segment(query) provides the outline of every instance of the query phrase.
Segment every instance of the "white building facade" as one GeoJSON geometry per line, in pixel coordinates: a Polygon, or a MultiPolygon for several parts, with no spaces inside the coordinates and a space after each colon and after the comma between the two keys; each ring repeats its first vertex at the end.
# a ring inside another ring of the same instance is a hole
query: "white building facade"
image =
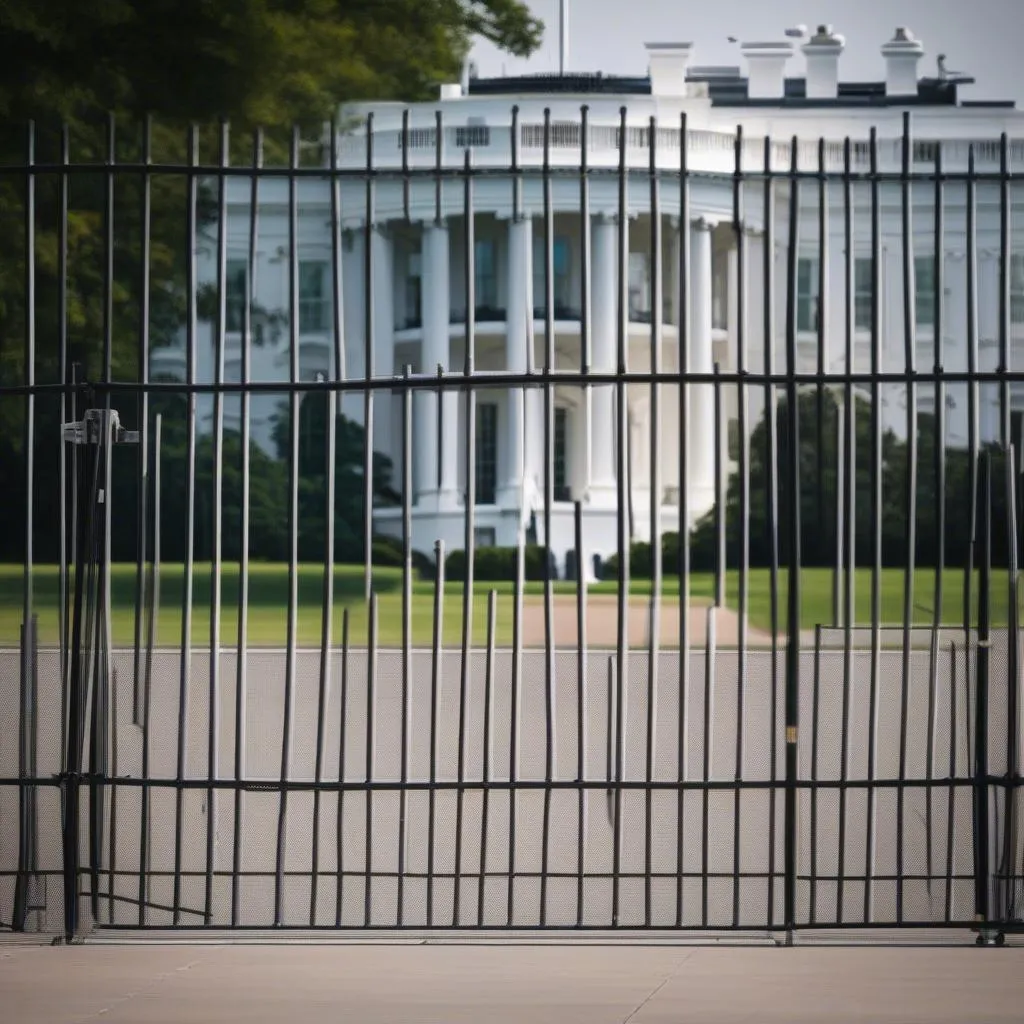
{"type": "MultiPolygon", "coordinates": [[[[195,335],[197,377],[241,381],[245,305],[266,313],[250,346],[249,380],[355,382],[340,404],[344,415],[363,423],[367,408],[358,381],[471,370],[490,383],[477,389],[473,424],[464,391],[414,392],[410,451],[404,443],[402,391],[376,387],[372,404],[373,448],[392,459],[396,484],[411,459],[413,547],[429,554],[440,539],[450,550],[464,546],[469,473],[473,479],[476,543],[513,545],[525,529],[552,548],[562,568],[575,545],[575,502],[583,506],[584,565],[616,551],[619,512],[626,493],[633,538],[692,525],[711,508],[736,460],[737,429],[753,430],[765,407],[764,372],[904,372],[957,371],[1024,366],[1024,194],[1012,173],[1024,163],[1024,120],[1011,104],[969,104],[958,98],[959,79],[920,75],[924,47],[902,28],[881,49],[878,83],[842,82],[842,38],[825,25],[805,41],[744,43],[745,68],[698,68],[690,43],[649,46],[650,76],[632,79],[574,75],[464,82],[441,88],[437,103],[363,105],[348,109],[332,159],[341,173],[261,178],[254,219],[251,181],[234,177],[227,190],[223,345],[214,324],[201,322],[195,335]],[[716,366],[725,375],[750,372],[751,385],[671,384],[628,383],[620,411],[615,373],[712,374],[716,366]],[[550,389],[504,385],[501,374],[555,373],[550,389]],[[909,112],[908,185],[899,179],[909,112]],[[605,375],[606,383],[584,386],[583,371],[605,375]],[[787,78],[786,68],[802,58],[804,74],[787,78]],[[964,179],[970,160],[981,178],[970,186],[964,179]],[[873,131],[879,178],[871,182],[873,131]],[[470,431],[476,442],[472,466],[466,456],[470,431]],[[937,156],[947,180],[935,184],[937,156]],[[798,365],[787,362],[791,336],[798,365]]],[[[968,444],[968,387],[956,382],[943,385],[947,446],[968,444]]],[[[977,436],[995,440],[1004,428],[999,383],[977,391],[977,436]]],[[[907,434],[907,386],[893,383],[878,390],[886,427],[907,434]]],[[[251,410],[253,438],[268,449],[279,398],[256,396],[251,410]]],[[[199,282],[215,282],[220,245],[215,238],[197,253],[199,282]]],[[[182,350],[154,352],[152,373],[181,378],[182,350]]],[[[373,513],[378,533],[401,535],[402,508],[380,507],[373,513]]],[[[916,388],[916,409],[934,411],[937,389],[929,381],[916,388]]],[[[1013,423],[1024,406],[1024,389],[1007,388],[1013,423]]],[[[237,405],[228,405],[228,426],[237,425],[237,405]]]]}

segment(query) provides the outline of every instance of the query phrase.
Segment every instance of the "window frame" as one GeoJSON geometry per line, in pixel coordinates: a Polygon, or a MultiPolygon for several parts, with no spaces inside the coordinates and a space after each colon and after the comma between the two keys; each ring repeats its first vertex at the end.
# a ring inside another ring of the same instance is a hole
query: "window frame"
{"type": "Polygon", "coordinates": [[[492,238],[476,238],[474,242],[474,296],[476,309],[497,309],[498,303],[497,244],[492,238]],[[489,253],[486,259],[481,259],[481,251],[489,253]]]}
{"type": "Polygon", "coordinates": [[[331,261],[318,257],[299,259],[298,274],[298,293],[297,298],[298,332],[300,336],[322,334],[330,331],[330,313],[328,307],[329,296],[328,295],[327,280],[331,261]],[[314,298],[304,294],[304,268],[319,267],[319,295],[314,298]],[[315,325],[311,326],[307,324],[307,318],[315,308],[318,314],[314,319],[315,325]]]}
{"type": "Polygon", "coordinates": [[[499,465],[498,437],[499,427],[498,402],[492,400],[482,400],[477,402],[474,429],[475,433],[474,492],[476,505],[496,505],[499,465]],[[491,432],[489,437],[484,432],[489,428],[491,432]]]}
{"type": "Polygon", "coordinates": [[[557,405],[554,410],[553,436],[552,440],[553,450],[552,475],[553,501],[558,502],[572,502],[572,463],[571,459],[572,411],[567,405],[557,405]]]}
{"type": "Polygon", "coordinates": [[[796,304],[796,329],[799,334],[816,334],[818,330],[820,314],[819,271],[820,259],[816,256],[799,256],[797,261],[796,304]],[[805,283],[805,268],[807,279],[805,283]]]}
{"type": "MultiPolygon", "coordinates": [[[[572,250],[571,241],[568,236],[556,233],[552,239],[553,293],[555,309],[571,308],[572,276],[572,250]]],[[[545,273],[545,239],[543,231],[534,234],[533,247],[533,275],[534,307],[543,314],[546,302],[545,273]]]]}
{"type": "Polygon", "coordinates": [[[244,329],[246,309],[250,303],[249,286],[249,260],[244,257],[227,258],[225,274],[225,328],[228,333],[241,334],[244,329]],[[239,277],[241,282],[241,295],[237,295],[237,288],[232,285],[237,286],[239,277]]]}

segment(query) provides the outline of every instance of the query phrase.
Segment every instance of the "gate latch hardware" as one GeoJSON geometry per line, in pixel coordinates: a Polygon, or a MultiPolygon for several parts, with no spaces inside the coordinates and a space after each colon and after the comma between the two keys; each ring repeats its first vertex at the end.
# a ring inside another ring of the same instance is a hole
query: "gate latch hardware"
{"type": "Polygon", "coordinates": [[[116,410],[91,409],[85,412],[82,421],[65,424],[63,428],[63,436],[65,441],[72,444],[99,444],[107,436],[116,444],[138,444],[141,434],[136,430],[128,430],[122,427],[116,410]]]}

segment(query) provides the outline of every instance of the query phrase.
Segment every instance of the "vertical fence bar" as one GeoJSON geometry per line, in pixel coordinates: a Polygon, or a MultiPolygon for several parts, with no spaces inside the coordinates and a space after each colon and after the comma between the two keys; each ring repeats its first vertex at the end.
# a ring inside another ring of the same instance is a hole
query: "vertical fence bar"
{"type": "MultiPolygon", "coordinates": [[[[514,899],[515,895],[518,756],[523,657],[523,640],[522,636],[525,551],[524,518],[527,511],[522,507],[517,519],[516,564],[513,599],[513,635],[509,749],[509,843],[506,924],[511,925],[514,920],[514,899]]],[[[512,182],[512,210],[514,223],[522,216],[522,174],[519,163],[519,107],[513,105],[510,132],[510,167],[512,182]]],[[[527,330],[524,339],[511,339],[514,344],[521,343],[528,347],[526,365],[532,368],[532,322],[533,318],[531,281],[528,274],[525,279],[528,299],[526,303],[527,330]]],[[[521,501],[525,500],[525,449],[528,433],[525,414],[516,454],[519,461],[518,478],[524,481],[521,501]]],[[[520,399],[525,412],[526,394],[524,390],[520,399]]]]}
{"type": "MultiPolygon", "coordinates": [[[[436,815],[437,753],[440,689],[443,683],[442,664],[444,636],[444,597],[446,548],[443,540],[437,540],[435,544],[436,569],[433,598],[433,640],[432,645],[429,744],[429,785],[428,798],[426,915],[428,927],[434,924],[434,891],[435,883],[434,870],[436,815]]],[[[437,404],[440,411],[442,402],[437,404]]]]}
{"type": "Polygon", "coordinates": [[[1015,919],[1019,888],[1018,854],[1020,843],[1018,824],[1019,814],[1016,788],[1019,780],[1019,606],[1019,569],[1017,488],[1017,447],[1011,443],[1006,450],[1004,466],[1005,474],[1007,557],[1008,574],[1007,665],[1007,784],[1004,789],[1004,813],[1000,874],[1005,881],[998,911],[1000,921],[1011,922],[1015,919]]]}
{"type": "Polygon", "coordinates": [[[810,773],[811,778],[809,836],[810,841],[809,890],[809,923],[812,928],[817,924],[817,891],[819,882],[818,867],[818,781],[821,673],[822,647],[822,624],[814,623],[814,644],[812,690],[812,707],[810,773]]]}
{"type": "Polygon", "coordinates": [[[554,440],[553,436],[554,392],[552,377],[556,371],[554,293],[554,218],[551,171],[551,111],[546,108],[544,112],[542,175],[544,234],[544,373],[545,381],[543,393],[544,508],[543,512],[545,569],[544,578],[545,660],[545,784],[543,802],[539,922],[543,927],[547,922],[547,898],[550,855],[550,825],[552,786],[555,770],[555,734],[557,707],[555,691],[552,578],[552,516],[554,497],[554,440]]]}
{"type": "Polygon", "coordinates": [[[288,183],[288,225],[289,275],[288,284],[290,389],[288,394],[289,416],[289,446],[288,469],[289,504],[289,544],[286,660],[283,701],[283,719],[280,776],[279,811],[276,848],[274,925],[283,925],[284,901],[284,885],[288,808],[288,784],[291,766],[296,676],[296,653],[297,637],[299,503],[300,403],[299,296],[298,226],[296,171],[299,161],[299,130],[294,126],[291,136],[288,183]]]}
{"type": "MultiPolygon", "coordinates": [[[[944,370],[943,334],[944,330],[944,295],[945,283],[944,260],[945,229],[944,224],[944,192],[942,158],[942,145],[935,146],[934,220],[933,360],[935,373],[934,464],[936,505],[935,560],[932,631],[929,654],[929,744],[927,770],[927,781],[932,782],[934,775],[934,740],[937,729],[937,695],[939,676],[939,654],[940,631],[944,621],[943,583],[946,543],[946,458],[945,454],[946,386],[942,377],[944,370]]],[[[934,790],[930,785],[927,791],[927,808],[926,825],[928,841],[927,859],[929,876],[933,875],[932,844],[932,830],[934,790]]],[[[952,871],[946,871],[947,899],[945,920],[950,921],[952,871]]],[[[952,821],[955,787],[949,786],[949,816],[952,821]]],[[[955,778],[955,738],[950,747],[954,760],[950,778],[955,778]]],[[[951,717],[955,699],[953,682],[950,678],[951,717]]]]}
{"type": "MultiPolygon", "coordinates": [[[[954,920],[954,898],[953,875],[954,871],[956,804],[957,788],[951,784],[948,788],[947,807],[946,861],[945,867],[946,881],[945,906],[945,920],[954,920]]],[[[949,676],[950,706],[949,733],[949,779],[957,779],[958,759],[958,746],[960,739],[958,732],[957,704],[956,645],[954,641],[950,646],[949,676]]],[[[969,719],[969,701],[965,699],[965,726],[969,719]]],[[[965,651],[965,665],[969,663],[969,653],[965,651]]]]}
{"type": "MultiPolygon", "coordinates": [[[[580,365],[582,375],[590,374],[592,365],[591,295],[592,253],[592,234],[589,156],[588,152],[589,132],[589,107],[584,104],[581,108],[580,207],[580,365]]],[[[584,419],[587,431],[585,464],[584,468],[586,481],[591,479],[593,460],[593,431],[592,427],[593,409],[593,391],[588,383],[583,389],[584,419]]],[[[583,552],[578,549],[577,556],[581,574],[585,571],[582,564],[583,552]]]]}
{"type": "MultiPolygon", "coordinates": [[[[210,666],[208,708],[208,764],[206,862],[205,901],[204,912],[206,925],[212,923],[215,850],[219,793],[213,783],[219,775],[222,594],[223,524],[224,395],[218,389],[213,395],[213,444],[212,547],[210,625],[210,666]]],[[[214,375],[216,385],[223,385],[225,377],[225,352],[227,325],[226,301],[228,220],[227,211],[228,176],[221,174],[218,198],[217,266],[218,311],[214,339],[214,375]]],[[[228,123],[224,120],[220,127],[220,143],[219,162],[223,173],[230,164],[230,136],[228,123]]]]}
{"type": "Polygon", "coordinates": [[[680,173],[678,263],[678,294],[676,310],[678,338],[678,362],[680,383],[678,388],[679,420],[678,505],[679,559],[678,571],[680,583],[679,614],[680,685],[677,730],[678,764],[677,773],[677,797],[675,926],[681,927],[684,919],[685,831],[685,784],[689,777],[689,702],[691,678],[690,583],[690,537],[689,468],[690,464],[689,419],[691,387],[687,380],[691,364],[689,347],[691,342],[690,235],[690,202],[688,160],[688,123],[685,111],[680,119],[680,173]]]}
{"type": "Polygon", "coordinates": [[[775,363],[776,331],[775,205],[776,193],[772,159],[773,143],[769,135],[764,140],[764,232],[763,251],[764,299],[762,328],[764,335],[765,465],[766,542],[769,554],[769,609],[771,640],[770,734],[769,741],[770,764],[769,777],[771,783],[768,830],[768,925],[772,927],[777,919],[775,912],[777,836],[778,723],[779,715],[779,530],[777,465],[778,445],[778,411],[775,388],[771,381],[775,363]]]}
{"type": "Polygon", "coordinates": [[[969,652],[974,649],[973,626],[975,622],[973,608],[975,566],[977,562],[976,542],[978,537],[979,435],[978,335],[977,226],[977,183],[974,143],[968,145],[968,171],[966,183],[965,215],[966,227],[966,330],[968,382],[967,386],[970,518],[968,554],[963,597],[963,622],[968,693],[970,689],[972,659],[969,652]]]}
{"type": "MultiPolygon", "coordinates": [[[[253,312],[256,278],[259,226],[260,169],[263,162],[263,134],[258,129],[253,136],[252,173],[250,184],[249,221],[245,300],[242,306],[240,425],[240,455],[239,592],[235,695],[235,735],[233,772],[236,783],[243,779],[246,769],[246,739],[250,530],[251,436],[251,394],[250,390],[253,331],[253,312]]],[[[235,791],[232,852],[231,922],[233,927],[239,924],[239,899],[243,849],[241,824],[245,811],[245,793],[240,785],[235,791]]]]}
{"type": "Polygon", "coordinates": [[[628,613],[631,545],[630,520],[627,513],[630,503],[627,474],[629,437],[628,428],[627,393],[624,376],[628,371],[628,337],[629,315],[628,292],[628,202],[627,157],[627,108],[621,107],[619,124],[617,286],[618,295],[617,322],[616,443],[618,588],[617,599],[617,643],[616,656],[617,706],[616,710],[614,819],[613,836],[612,925],[616,927],[620,924],[620,889],[624,763],[626,693],[628,688],[628,613]]]}
{"type": "MultiPolygon", "coordinates": [[[[58,378],[63,388],[60,395],[60,424],[68,422],[69,397],[73,407],[74,396],[68,394],[67,385],[71,383],[68,346],[68,246],[69,132],[67,124],[62,124],[60,131],[60,150],[59,159],[62,171],[58,179],[58,215],[57,238],[58,282],[57,299],[58,343],[58,378]]],[[[68,545],[74,534],[73,527],[69,527],[67,481],[68,471],[67,446],[61,438],[59,444],[59,462],[60,558],[58,582],[59,593],[58,620],[60,643],[61,692],[61,750],[65,750],[67,737],[67,702],[69,682],[69,660],[70,640],[68,567],[75,559],[72,545],[68,545]]]]}
{"type": "MultiPolygon", "coordinates": [[[[822,523],[826,523],[825,462],[825,390],[823,377],[829,370],[829,344],[831,313],[831,298],[829,286],[830,247],[829,242],[828,178],[826,172],[826,140],[820,137],[817,142],[817,162],[818,304],[816,330],[817,351],[816,370],[820,374],[815,390],[816,434],[815,455],[816,513],[822,523]]],[[[831,619],[833,626],[838,625],[839,611],[839,567],[832,556],[831,619]]],[[[823,529],[818,535],[814,555],[819,565],[826,554],[828,533],[823,529]]],[[[812,800],[816,799],[816,793],[812,789],[812,800]]]]}
{"type": "MultiPolygon", "coordinates": [[[[652,565],[652,590],[649,613],[645,783],[645,841],[644,924],[650,927],[652,912],[653,833],[653,782],[656,769],[656,745],[657,703],[659,672],[660,622],[663,572],[661,530],[661,430],[660,385],[652,382],[650,389],[649,524],[652,565]]],[[[649,123],[649,153],[651,292],[650,368],[655,377],[660,376],[662,361],[662,270],[661,247],[662,242],[659,173],[657,163],[657,119],[651,116],[649,123]]]]}
{"type": "Polygon", "coordinates": [[[31,715],[30,645],[33,614],[35,410],[36,339],[35,334],[35,174],[35,122],[29,122],[26,137],[25,220],[25,321],[24,378],[27,389],[25,395],[24,491],[25,513],[25,558],[23,570],[22,649],[20,674],[19,774],[22,780],[19,789],[19,851],[13,915],[15,930],[23,930],[27,905],[29,858],[30,792],[27,751],[30,730],[35,728],[31,715]]]}
{"type": "Polygon", "coordinates": [[[338,795],[337,793],[335,839],[336,867],[335,927],[341,927],[343,922],[345,882],[346,875],[344,841],[345,804],[347,773],[346,769],[349,653],[350,649],[350,608],[344,606],[342,610],[339,709],[338,795]]]}
{"type": "MultiPolygon", "coordinates": [[[[327,393],[327,423],[325,479],[326,503],[322,604],[318,725],[316,780],[319,786],[323,778],[322,751],[325,719],[329,696],[332,665],[334,614],[336,478],[337,445],[338,391],[332,387],[327,393]]],[[[343,381],[346,375],[343,323],[344,310],[343,299],[340,185],[338,174],[338,138],[337,123],[333,118],[330,126],[331,256],[331,291],[333,327],[333,369],[335,383],[343,381]]],[[[321,793],[318,787],[314,795],[311,908],[311,925],[315,923],[318,899],[319,863],[319,832],[321,793]]],[[[341,853],[338,849],[336,911],[340,909],[342,888],[341,853]]],[[[340,823],[342,812],[342,793],[339,789],[337,814],[340,823]]],[[[342,711],[340,745],[344,748],[344,707],[342,711]]],[[[344,760],[339,759],[339,783],[344,778],[344,760]]],[[[336,916],[340,925],[340,911],[336,916]]]]}
{"type": "Polygon", "coordinates": [[[495,692],[495,635],[498,619],[498,592],[490,589],[487,593],[487,657],[484,665],[483,688],[483,761],[480,772],[482,806],[480,810],[480,876],[477,889],[476,918],[477,927],[483,927],[484,896],[487,879],[487,848],[490,820],[490,784],[492,780],[492,761],[494,756],[495,692]]]}
{"type": "Polygon", "coordinates": [[[870,472],[871,492],[872,569],[871,574],[871,650],[868,752],[868,815],[865,859],[867,879],[864,895],[864,923],[872,922],[875,866],[875,836],[877,801],[876,773],[880,672],[880,648],[883,472],[880,374],[882,370],[881,237],[877,131],[872,127],[870,136],[871,250],[872,291],[871,296],[871,441],[872,452],[870,472]]]}
{"type": "MultiPolygon", "coordinates": [[[[175,837],[172,924],[179,925],[181,914],[183,801],[187,745],[187,715],[191,678],[196,485],[196,441],[197,397],[195,391],[189,390],[187,397],[186,422],[186,558],[184,575],[179,692],[176,775],[175,837]]],[[[197,353],[196,306],[197,277],[196,266],[196,230],[198,177],[195,169],[198,164],[198,128],[193,124],[188,131],[188,151],[189,167],[187,209],[187,240],[186,301],[187,307],[186,382],[190,390],[195,383],[197,353]]]]}
{"type": "Polygon", "coordinates": [[[153,528],[152,561],[150,572],[144,684],[141,721],[142,729],[141,772],[142,777],[141,798],[138,906],[138,923],[141,928],[147,924],[148,895],[150,890],[150,831],[151,827],[150,806],[151,793],[150,778],[153,655],[157,641],[160,601],[161,524],[160,519],[161,485],[162,418],[159,413],[155,416],[153,444],[153,528]]]}
{"type": "Polygon", "coordinates": [[[453,926],[460,924],[461,875],[462,871],[466,725],[466,716],[470,683],[473,634],[475,555],[476,455],[476,391],[467,385],[475,370],[475,284],[475,224],[472,152],[467,146],[464,161],[464,219],[466,326],[463,376],[465,384],[466,418],[465,476],[466,486],[464,543],[466,555],[462,610],[462,634],[458,731],[457,775],[459,785],[456,800],[455,870],[453,901],[453,926]]]}
{"type": "Polygon", "coordinates": [[[723,386],[720,379],[721,365],[716,359],[713,364],[713,411],[714,421],[713,442],[714,512],[715,556],[714,603],[716,608],[725,608],[727,604],[727,581],[726,576],[728,556],[727,541],[727,526],[728,512],[725,500],[725,470],[724,463],[728,453],[723,447],[723,436],[724,402],[722,392],[723,386]]]}
{"type": "Polygon", "coordinates": [[[92,536],[94,525],[99,465],[96,449],[89,443],[82,446],[89,456],[88,461],[74,445],[72,463],[76,478],[74,488],[76,537],[74,545],[76,560],[71,636],[68,706],[67,744],[64,755],[63,776],[62,852],[64,899],[64,942],[70,944],[77,933],[79,921],[80,829],[80,807],[85,716],[87,700],[88,674],[82,640],[87,641],[86,607],[92,603],[92,536]]]}
{"type": "Polygon", "coordinates": [[[132,722],[142,725],[143,648],[146,599],[146,581],[148,517],[149,457],[149,378],[151,234],[151,194],[152,120],[147,116],[142,125],[142,162],[145,169],[142,174],[140,211],[141,231],[138,360],[138,376],[141,387],[137,399],[138,450],[137,551],[135,601],[132,722]]]}
{"type": "Polygon", "coordinates": [[[706,929],[709,925],[710,828],[710,785],[713,768],[713,743],[714,703],[717,669],[717,617],[715,608],[709,608],[706,613],[705,662],[705,685],[703,707],[702,779],[701,860],[701,927],[706,929]]]}
{"type": "Polygon", "coordinates": [[[742,160],[745,141],[741,125],[737,128],[733,184],[733,227],[736,249],[736,291],[735,302],[736,324],[736,369],[740,379],[737,389],[737,432],[739,444],[739,466],[738,473],[740,513],[739,517],[740,549],[739,557],[738,634],[739,640],[736,725],[735,780],[733,815],[733,927],[740,926],[740,887],[742,796],[744,765],[745,682],[749,668],[748,632],[750,548],[750,450],[747,408],[747,386],[743,378],[747,375],[746,302],[746,252],[742,160]]]}
{"type": "Polygon", "coordinates": [[[412,591],[413,587],[412,544],[412,499],[413,419],[411,366],[404,367],[402,401],[402,535],[403,559],[402,586],[402,686],[400,773],[400,805],[398,842],[397,923],[400,928],[404,921],[404,888],[406,869],[407,824],[409,808],[409,776],[410,746],[412,730],[412,591]]]}
{"type": "Polygon", "coordinates": [[[837,864],[836,917],[840,925],[845,920],[845,904],[850,723],[850,712],[854,679],[853,638],[856,621],[857,566],[856,551],[857,518],[856,514],[857,484],[857,400],[851,377],[856,370],[855,329],[855,290],[853,244],[854,203],[851,168],[852,141],[847,137],[843,144],[843,208],[844,264],[843,273],[844,305],[845,379],[843,387],[843,417],[841,470],[845,476],[844,501],[842,512],[843,551],[845,556],[845,586],[843,616],[842,717],[837,864]]]}
{"type": "Polygon", "coordinates": [[[906,563],[904,575],[901,692],[901,719],[899,749],[899,785],[897,789],[896,904],[896,924],[903,923],[904,897],[905,839],[904,833],[907,766],[907,747],[909,715],[912,634],[914,609],[914,579],[917,533],[916,529],[917,469],[917,389],[913,378],[916,371],[916,314],[912,208],[911,157],[912,143],[910,113],[905,111],[903,118],[901,185],[901,234],[904,349],[906,384],[907,437],[906,522],[906,563]]]}
{"type": "Polygon", "coordinates": [[[1009,447],[1011,439],[1011,398],[1009,377],[1011,354],[1010,340],[1011,328],[1010,306],[1011,298],[1010,266],[1012,257],[1012,242],[1010,228],[1010,195],[1009,142],[1007,133],[1003,132],[1000,137],[999,150],[999,242],[1000,252],[999,265],[998,332],[999,372],[1002,376],[999,385],[1000,417],[1000,442],[1004,449],[1009,447]]]}
{"type": "Polygon", "coordinates": [[[989,689],[991,608],[990,604],[992,544],[991,539],[992,489],[991,456],[986,449],[980,456],[979,488],[976,499],[979,505],[978,532],[976,542],[979,566],[978,625],[975,707],[974,818],[975,858],[975,921],[982,927],[991,920],[989,762],[988,751],[989,725],[989,689]]]}
{"type": "Polygon", "coordinates": [[[377,228],[375,216],[374,115],[371,111],[366,118],[366,167],[364,220],[364,317],[365,325],[364,348],[364,378],[367,384],[364,394],[364,527],[363,531],[364,551],[364,600],[370,601],[372,586],[373,488],[374,454],[373,450],[375,391],[369,384],[375,373],[374,346],[376,322],[374,307],[375,287],[374,232],[377,228]]]}
{"type": "Polygon", "coordinates": [[[488,849],[490,829],[490,801],[492,778],[494,703],[494,677],[497,592],[492,588],[488,593],[487,618],[487,638],[483,711],[483,744],[481,778],[482,784],[482,796],[480,850],[480,869],[478,887],[477,926],[483,927],[485,914],[485,893],[488,870],[488,849]]]}
{"type": "MultiPolygon", "coordinates": [[[[104,398],[107,420],[103,433],[104,461],[103,493],[101,499],[104,509],[96,638],[96,679],[93,702],[93,721],[94,733],[90,753],[94,782],[90,804],[92,819],[92,892],[94,916],[98,920],[99,876],[103,855],[105,810],[112,741],[110,726],[110,705],[113,682],[112,669],[111,603],[112,477],[112,456],[113,434],[110,418],[113,396],[108,390],[104,398]]],[[[104,283],[103,287],[104,383],[113,381],[114,290],[115,242],[114,191],[116,156],[116,127],[114,114],[107,117],[104,186],[104,283]]],[[[108,919],[112,920],[114,879],[116,870],[116,849],[113,839],[117,816],[117,787],[110,787],[110,859],[108,863],[108,919]]]]}
{"type": "Polygon", "coordinates": [[[576,927],[582,927],[584,918],[584,891],[587,815],[587,791],[584,785],[587,773],[586,763],[588,706],[587,701],[588,659],[587,636],[587,599],[586,568],[583,555],[583,518],[582,503],[577,500],[574,504],[574,541],[577,554],[577,609],[577,769],[576,776],[579,784],[578,797],[577,896],[576,927]]]}
{"type": "MultiPolygon", "coordinates": [[[[591,204],[588,157],[589,129],[589,107],[584,104],[581,108],[580,211],[581,238],[580,311],[580,349],[581,373],[586,376],[592,371],[591,288],[592,260],[592,237],[591,204]]],[[[583,514],[581,501],[574,504],[574,530],[577,571],[577,779],[582,783],[586,777],[588,652],[587,633],[587,585],[588,571],[583,544],[583,514]]],[[[584,918],[587,814],[589,793],[581,784],[578,794],[577,906],[576,927],[583,927],[584,918]]],[[[584,423],[586,431],[584,476],[588,482],[593,478],[593,389],[587,384],[583,388],[584,423]]]]}
{"type": "Polygon", "coordinates": [[[373,919],[372,895],[373,889],[373,805],[375,774],[376,735],[376,692],[378,657],[378,594],[372,590],[369,597],[368,618],[366,708],[365,769],[366,797],[364,831],[365,838],[364,857],[364,927],[370,926],[373,919]]]}
{"type": "Polygon", "coordinates": [[[800,683],[800,547],[801,535],[800,512],[800,476],[799,395],[796,377],[798,371],[796,331],[797,279],[797,258],[799,243],[799,217],[798,138],[794,136],[791,143],[791,166],[787,261],[786,330],[787,361],[787,460],[788,464],[787,583],[786,714],[785,867],[785,923],[787,942],[791,944],[796,921],[796,878],[798,845],[797,820],[798,742],[800,683]]]}

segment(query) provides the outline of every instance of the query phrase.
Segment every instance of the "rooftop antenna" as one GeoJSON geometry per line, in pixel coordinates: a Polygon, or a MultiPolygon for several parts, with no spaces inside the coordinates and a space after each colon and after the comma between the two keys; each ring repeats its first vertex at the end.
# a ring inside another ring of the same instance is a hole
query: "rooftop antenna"
{"type": "Polygon", "coordinates": [[[569,0],[560,0],[560,74],[564,75],[567,69],[569,52],[569,0]]]}

